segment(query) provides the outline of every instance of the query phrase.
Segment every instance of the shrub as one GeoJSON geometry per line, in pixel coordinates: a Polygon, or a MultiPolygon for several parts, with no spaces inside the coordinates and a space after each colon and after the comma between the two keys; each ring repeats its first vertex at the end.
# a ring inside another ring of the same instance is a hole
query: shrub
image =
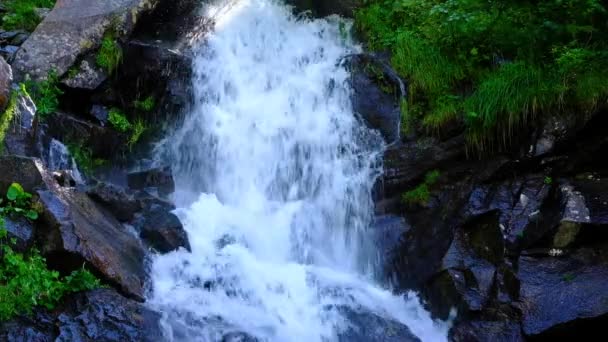
{"type": "Polygon", "coordinates": [[[55,5],[55,0],[7,0],[5,4],[6,13],[2,18],[0,26],[1,27],[6,30],[10,30],[23,29],[29,31],[33,31],[42,19],[36,14],[35,8],[51,8],[55,5]]]}
{"type": "Polygon", "coordinates": [[[132,125],[121,110],[117,108],[112,108],[109,113],[108,120],[113,127],[120,132],[127,132],[131,129],[132,125]]]}
{"type": "Polygon", "coordinates": [[[120,46],[116,40],[112,31],[110,31],[104,35],[103,40],[102,38],[101,46],[97,54],[96,61],[98,66],[104,69],[108,74],[112,74],[118,67],[122,61],[123,54],[120,46]]]}

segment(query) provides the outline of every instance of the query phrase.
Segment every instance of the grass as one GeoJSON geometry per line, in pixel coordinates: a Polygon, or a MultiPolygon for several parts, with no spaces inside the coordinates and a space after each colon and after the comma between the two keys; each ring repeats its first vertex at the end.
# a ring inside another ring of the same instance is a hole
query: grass
{"type": "Polygon", "coordinates": [[[4,112],[0,117],[0,149],[4,149],[4,142],[6,137],[6,133],[8,130],[12,121],[17,113],[18,100],[19,92],[13,90],[11,93],[8,105],[4,112]]]}
{"type": "Polygon", "coordinates": [[[128,132],[132,128],[131,124],[124,113],[120,109],[116,108],[111,108],[109,112],[108,120],[111,125],[118,131],[124,133],[128,132]]]}
{"type": "Polygon", "coordinates": [[[36,105],[38,114],[43,118],[55,112],[58,108],[60,103],[59,98],[64,92],[58,87],[59,83],[59,78],[55,71],[51,69],[46,79],[38,82],[34,82],[30,80],[21,85],[21,90],[29,94],[36,105]]]}
{"type": "Polygon", "coordinates": [[[149,112],[153,110],[155,107],[155,99],[153,96],[149,96],[142,100],[135,100],[133,104],[133,106],[137,109],[145,112],[149,112]]]}
{"type": "Polygon", "coordinates": [[[122,62],[123,55],[122,48],[116,40],[115,35],[111,29],[104,36],[101,43],[101,46],[97,54],[96,61],[97,65],[103,69],[110,75],[114,73],[114,72],[122,62]]]}
{"type": "Polygon", "coordinates": [[[140,119],[136,121],[132,128],[132,131],[127,144],[130,150],[131,149],[140,141],[140,140],[143,135],[148,129],[143,120],[140,119]]]}
{"type": "Polygon", "coordinates": [[[422,206],[427,205],[430,199],[431,191],[432,187],[437,183],[441,175],[441,173],[437,170],[432,170],[426,174],[423,182],[416,187],[404,193],[402,197],[402,201],[408,205],[412,205],[417,204],[422,206]]]}
{"type": "Polygon", "coordinates": [[[7,30],[16,30],[21,29],[32,32],[42,20],[36,13],[35,8],[51,8],[55,5],[55,0],[8,0],[4,2],[7,12],[1,19],[0,24],[0,28],[7,30]]]}

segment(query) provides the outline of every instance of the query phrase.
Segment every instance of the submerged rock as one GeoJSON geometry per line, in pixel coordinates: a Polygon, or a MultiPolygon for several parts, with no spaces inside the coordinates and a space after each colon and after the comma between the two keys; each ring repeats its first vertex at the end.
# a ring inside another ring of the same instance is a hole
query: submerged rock
{"type": "Polygon", "coordinates": [[[37,310],[31,318],[22,317],[0,324],[0,340],[11,342],[83,341],[157,342],[165,340],[160,323],[161,315],[147,308],[143,305],[123,297],[110,289],[100,289],[68,296],[59,308],[50,312],[43,310],[37,310]]]}

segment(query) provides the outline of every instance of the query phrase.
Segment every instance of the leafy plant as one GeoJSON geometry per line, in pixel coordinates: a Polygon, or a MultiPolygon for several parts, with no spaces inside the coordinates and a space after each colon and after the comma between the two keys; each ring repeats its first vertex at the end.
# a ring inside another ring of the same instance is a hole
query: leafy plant
{"type": "Polygon", "coordinates": [[[102,40],[100,49],[97,54],[96,61],[98,66],[104,69],[108,74],[112,74],[118,67],[122,61],[123,54],[121,46],[118,43],[115,38],[115,35],[111,29],[109,32],[105,34],[102,40]]]}
{"type": "Polygon", "coordinates": [[[155,100],[153,96],[147,96],[143,101],[137,100],[134,101],[134,107],[139,110],[141,110],[145,112],[149,112],[153,110],[155,106],[155,100]]]}
{"type": "Polygon", "coordinates": [[[31,96],[37,107],[37,113],[44,117],[55,112],[59,105],[59,97],[64,93],[58,86],[59,82],[59,78],[57,74],[54,70],[51,70],[46,79],[39,82],[34,82],[30,80],[26,81],[22,86],[22,89],[26,90],[31,96]]]}
{"type": "Polygon", "coordinates": [[[68,149],[72,157],[76,163],[79,169],[86,174],[89,175],[98,167],[102,165],[106,162],[105,160],[93,157],[92,150],[81,143],[72,142],[67,144],[68,149]]]}
{"type": "Polygon", "coordinates": [[[33,31],[39,23],[41,19],[36,12],[36,8],[51,8],[55,5],[55,0],[7,0],[4,4],[7,13],[1,18],[0,27],[6,30],[12,30],[23,29],[29,31],[33,31]]]}
{"type": "Polygon", "coordinates": [[[121,110],[117,108],[112,108],[109,112],[108,120],[116,130],[123,133],[127,132],[131,129],[132,125],[121,110]]]}
{"type": "Polygon", "coordinates": [[[3,215],[21,215],[29,219],[34,220],[38,219],[38,212],[34,208],[31,201],[33,196],[29,193],[24,191],[23,187],[17,183],[12,183],[9,188],[6,194],[6,202],[0,199],[0,205],[1,203],[0,212],[3,215]]]}
{"type": "Polygon", "coordinates": [[[544,180],[544,184],[549,185],[553,184],[553,178],[549,176],[545,176],[544,180]]]}
{"type": "Polygon", "coordinates": [[[423,182],[413,189],[408,191],[403,194],[402,199],[403,202],[410,205],[417,204],[422,205],[426,205],[430,198],[431,193],[431,189],[438,181],[441,175],[441,173],[437,170],[432,170],[426,174],[423,182]]]}
{"type": "Polygon", "coordinates": [[[129,138],[128,145],[130,149],[141,139],[141,137],[145,132],[148,129],[143,120],[139,119],[135,123],[132,127],[132,131],[130,136],[129,138]]]}

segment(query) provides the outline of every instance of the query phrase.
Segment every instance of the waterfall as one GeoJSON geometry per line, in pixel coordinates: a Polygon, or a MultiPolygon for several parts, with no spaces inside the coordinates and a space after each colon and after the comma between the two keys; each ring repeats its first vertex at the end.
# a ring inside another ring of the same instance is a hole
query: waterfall
{"type": "Polygon", "coordinates": [[[243,332],[262,341],[334,341],[349,325],[339,307],[362,309],[405,324],[424,341],[446,341],[447,325],[432,321],[413,295],[398,296],[376,284],[371,275],[375,266],[367,245],[370,223],[373,218],[372,185],[381,172],[381,158],[384,146],[378,133],[368,129],[356,119],[351,108],[348,72],[340,63],[342,57],[360,50],[346,34],[345,23],[338,18],[314,20],[294,17],[287,6],[272,0],[239,0],[220,10],[212,5],[209,10],[217,14],[215,31],[199,46],[195,59],[193,84],[196,102],[183,124],[158,147],[160,158],[173,165],[177,186],[175,197],[179,215],[189,235],[192,252],[180,251],[154,258],[151,271],[152,285],[148,303],[163,313],[169,339],[175,341],[219,341],[230,332],[243,332]]]}

